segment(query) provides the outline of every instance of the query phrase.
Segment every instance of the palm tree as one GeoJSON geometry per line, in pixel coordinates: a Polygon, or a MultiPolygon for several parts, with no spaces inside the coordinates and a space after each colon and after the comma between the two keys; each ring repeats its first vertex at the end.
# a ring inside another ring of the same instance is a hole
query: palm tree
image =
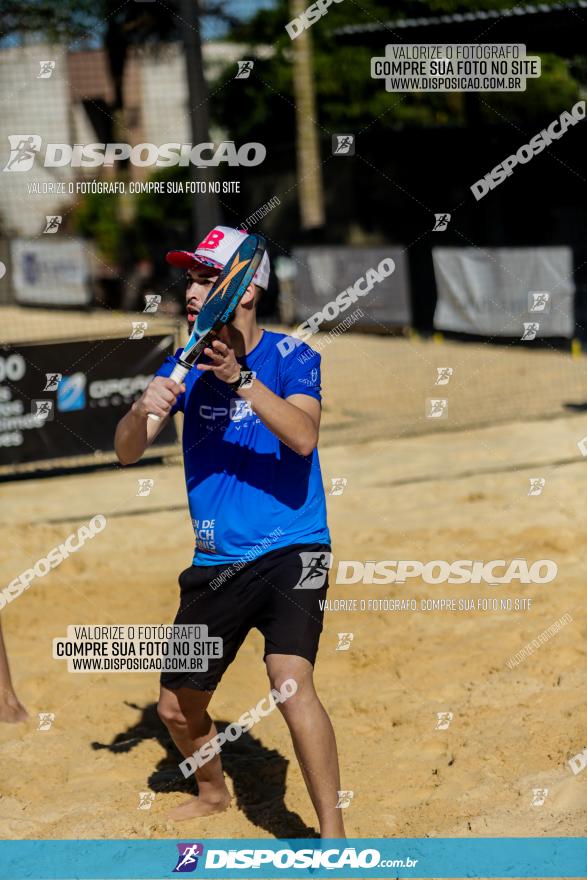
{"type": "MultiPolygon", "coordinates": [[[[312,52],[312,42],[309,30],[305,29],[293,42],[293,75],[294,99],[296,110],[296,141],[298,186],[302,229],[309,230],[322,227],[325,221],[323,185],[318,133],[318,125],[313,77],[312,52]]],[[[290,0],[290,11],[292,19],[300,16],[306,8],[306,0],[290,0]]]]}

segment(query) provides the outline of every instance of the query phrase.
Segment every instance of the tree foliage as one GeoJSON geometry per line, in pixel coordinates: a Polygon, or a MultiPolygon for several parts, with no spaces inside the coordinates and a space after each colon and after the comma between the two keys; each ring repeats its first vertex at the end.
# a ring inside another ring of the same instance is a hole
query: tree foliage
{"type": "MultiPolygon", "coordinates": [[[[385,42],[400,41],[400,34],[389,27],[388,33],[382,32],[380,52],[354,41],[352,45],[333,32],[345,25],[385,23],[403,17],[421,17],[472,10],[510,8],[509,0],[401,0],[392,8],[376,0],[331,4],[327,14],[312,26],[315,82],[319,123],[325,135],[333,131],[358,131],[371,128],[392,129],[401,126],[445,126],[464,125],[467,121],[467,100],[461,93],[387,93],[382,81],[370,78],[370,62],[372,55],[383,54],[385,42]]],[[[272,10],[260,12],[247,23],[232,30],[230,38],[248,43],[254,54],[255,47],[263,44],[273,47],[272,57],[256,60],[251,78],[238,82],[239,88],[225,88],[234,74],[232,69],[225,72],[218,83],[212,108],[215,120],[239,139],[290,142],[295,138],[294,100],[291,63],[291,41],[284,27],[290,18],[287,0],[278,0],[272,10]]],[[[522,122],[558,112],[578,98],[579,86],[568,61],[552,54],[542,55],[542,76],[528,81],[526,93],[488,93],[480,96],[478,113],[486,124],[496,124],[506,116],[522,122]]]]}

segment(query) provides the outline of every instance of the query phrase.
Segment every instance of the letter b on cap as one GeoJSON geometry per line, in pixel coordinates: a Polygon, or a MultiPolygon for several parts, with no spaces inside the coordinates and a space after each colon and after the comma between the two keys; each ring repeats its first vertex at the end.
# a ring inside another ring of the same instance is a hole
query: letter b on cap
{"type": "Polygon", "coordinates": [[[198,245],[197,249],[208,249],[213,250],[218,247],[218,246],[224,237],[224,233],[217,229],[213,229],[206,238],[198,245]]]}

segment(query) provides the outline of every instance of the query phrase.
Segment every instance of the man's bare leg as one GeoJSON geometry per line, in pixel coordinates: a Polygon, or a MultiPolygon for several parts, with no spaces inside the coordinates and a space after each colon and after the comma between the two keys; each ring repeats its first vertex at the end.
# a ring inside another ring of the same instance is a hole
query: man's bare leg
{"type": "Polygon", "coordinates": [[[15,723],[24,721],[28,719],[28,713],[15,694],[11,679],[8,659],[3,638],[1,624],[0,625],[0,722],[15,723]]]}
{"type": "Polygon", "coordinates": [[[336,741],[331,722],[314,689],[312,665],[305,659],[294,655],[271,654],[266,657],[267,670],[272,688],[279,689],[286,679],[294,679],[298,686],[296,693],[284,702],[277,704],[289,727],[294,748],[307,789],[317,814],[322,838],[344,838],[345,834],[341,810],[336,808],[340,786],[340,780],[336,741]]]}
{"type": "MultiPolygon", "coordinates": [[[[217,734],[216,726],[206,711],[212,696],[211,692],[198,691],[188,688],[173,690],[161,687],[158,712],[178,749],[185,758],[191,755],[217,734]]],[[[169,817],[178,821],[211,815],[226,810],[230,804],[231,796],[226,785],[219,756],[215,754],[214,758],[196,770],[199,795],[193,797],[170,812],[169,817]]]]}

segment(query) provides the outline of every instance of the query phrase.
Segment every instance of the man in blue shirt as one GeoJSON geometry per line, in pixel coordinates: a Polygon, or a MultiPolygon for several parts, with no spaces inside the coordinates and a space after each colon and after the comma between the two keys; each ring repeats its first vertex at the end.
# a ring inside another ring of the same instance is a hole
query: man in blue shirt
{"type": "MultiPolygon", "coordinates": [[[[340,810],[337,806],[340,784],[336,744],[332,725],[313,687],[313,669],[320,636],[331,558],[324,492],[317,449],[321,411],[320,356],[306,345],[278,346],[286,336],[261,329],[256,320],[256,305],[269,280],[269,259],[265,256],[231,323],[223,329],[181,387],[169,379],[178,355],[167,358],[148,388],[118,425],[115,446],[121,464],[135,463],[176,411],[184,413],[183,448],[187,495],[196,540],[192,565],[180,574],[180,604],[175,623],[207,625],[209,637],[222,638],[222,657],[210,659],[207,673],[162,673],[159,713],[185,759],[193,758],[199,794],[172,812],[171,817],[179,820],[209,815],[226,809],[230,802],[219,755],[208,745],[218,734],[207,710],[213,692],[252,627],[265,636],[264,658],[272,689],[292,695],[275,701],[287,722],[306,785],[319,819],[322,838],[345,837],[340,810]],[[148,413],[159,415],[160,421],[148,420],[148,413]]],[[[186,303],[190,328],[221,268],[236,249],[244,233],[221,225],[212,230],[194,252],[174,251],[167,255],[168,262],[187,269],[186,303]]]]}

